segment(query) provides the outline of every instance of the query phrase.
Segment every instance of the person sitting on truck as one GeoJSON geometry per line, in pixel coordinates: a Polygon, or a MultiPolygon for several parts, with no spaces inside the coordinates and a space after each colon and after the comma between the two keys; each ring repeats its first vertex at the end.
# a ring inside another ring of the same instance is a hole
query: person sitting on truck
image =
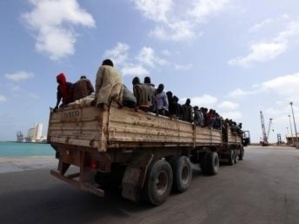
{"type": "Polygon", "coordinates": [[[177,106],[176,113],[177,111],[176,116],[179,120],[180,119],[182,118],[182,114],[183,114],[182,110],[182,106],[179,102],[179,98],[175,95],[174,94],[173,99],[177,106]]]}
{"type": "Polygon", "coordinates": [[[94,92],[94,88],[89,79],[84,75],[82,75],[78,81],[74,83],[73,88],[73,101],[75,101],[83,98],[90,95],[90,94],[94,92]]]}
{"type": "Polygon", "coordinates": [[[214,129],[218,130],[222,129],[221,128],[222,119],[219,114],[215,111],[215,120],[213,126],[214,129]]]}
{"type": "Polygon", "coordinates": [[[209,121],[208,112],[208,108],[204,107],[203,110],[204,117],[205,121],[205,126],[209,126],[209,121]]]}
{"type": "Polygon", "coordinates": [[[132,92],[124,85],[123,86],[123,98],[122,105],[126,107],[133,108],[135,108],[137,104],[137,102],[136,98],[132,92]]]}
{"type": "Polygon", "coordinates": [[[136,109],[138,109],[142,110],[146,112],[149,111],[149,95],[147,89],[144,84],[140,83],[140,79],[138,77],[134,77],[132,81],[133,87],[133,91],[135,98],[136,96],[137,104],[136,109]]]}
{"type": "Polygon", "coordinates": [[[201,108],[200,110],[198,106],[195,106],[193,107],[194,111],[194,123],[201,126],[202,128],[204,125],[204,118],[201,108]]]}
{"type": "Polygon", "coordinates": [[[57,89],[57,100],[55,108],[54,106],[54,110],[55,112],[58,108],[62,108],[66,106],[70,103],[72,102],[73,96],[73,85],[71,82],[67,82],[66,79],[66,77],[64,73],[61,73],[57,75],[56,79],[58,84],[57,89]],[[62,104],[59,106],[61,100],[62,100],[62,104]]]}
{"type": "Polygon", "coordinates": [[[155,96],[156,89],[152,83],[151,82],[150,76],[149,78],[148,76],[144,78],[144,86],[146,87],[149,97],[149,110],[150,112],[154,112],[156,111],[156,107],[155,96]]]}
{"type": "Polygon", "coordinates": [[[156,91],[156,98],[157,114],[164,115],[164,116],[168,114],[169,104],[168,99],[166,93],[162,90],[164,90],[164,85],[160,83],[156,91]]]}
{"type": "Polygon", "coordinates": [[[95,94],[95,99],[92,103],[92,105],[94,105],[99,108],[102,108],[103,110],[107,110],[113,100],[115,102],[120,106],[121,106],[123,97],[122,96],[123,91],[122,90],[122,80],[121,76],[118,72],[114,67],[113,62],[109,59],[105,59],[102,63],[102,64],[99,68],[96,75],[95,94]]]}
{"type": "Polygon", "coordinates": [[[191,100],[188,98],[187,98],[185,103],[186,104],[182,105],[182,111],[183,113],[182,120],[190,122],[193,122],[193,109],[190,103],[191,103],[191,100]]]}
{"type": "Polygon", "coordinates": [[[216,118],[215,110],[212,109],[211,108],[207,114],[208,119],[209,123],[208,122],[209,127],[214,128],[214,125],[216,118]]]}
{"type": "Polygon", "coordinates": [[[170,91],[166,92],[166,93],[168,100],[169,105],[168,116],[171,117],[176,117],[177,115],[177,110],[178,108],[177,103],[173,96],[173,93],[170,91]]]}

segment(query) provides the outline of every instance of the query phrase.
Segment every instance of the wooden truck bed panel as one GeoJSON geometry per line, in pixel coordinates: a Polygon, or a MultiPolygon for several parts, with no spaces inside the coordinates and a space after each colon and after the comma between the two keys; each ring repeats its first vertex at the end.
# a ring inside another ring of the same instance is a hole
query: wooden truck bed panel
{"type": "Polygon", "coordinates": [[[235,143],[240,143],[242,141],[240,136],[236,134],[232,133],[232,132],[229,128],[228,131],[228,143],[234,144],[235,143]]]}
{"type": "MultiPolygon", "coordinates": [[[[178,146],[195,147],[199,145],[218,144],[222,143],[221,130],[212,130],[206,127],[195,126],[188,122],[172,119],[168,117],[158,116],[154,114],[142,112],[127,108],[118,108],[112,105],[109,111],[102,112],[96,108],[92,107],[76,107],[69,107],[57,112],[51,112],[50,117],[48,135],[48,141],[52,143],[60,143],[72,145],[88,147],[95,150],[104,151],[114,148],[147,147],[174,147],[178,146]]],[[[240,137],[232,134],[229,129],[228,136],[228,143],[241,143],[240,137]]]]}

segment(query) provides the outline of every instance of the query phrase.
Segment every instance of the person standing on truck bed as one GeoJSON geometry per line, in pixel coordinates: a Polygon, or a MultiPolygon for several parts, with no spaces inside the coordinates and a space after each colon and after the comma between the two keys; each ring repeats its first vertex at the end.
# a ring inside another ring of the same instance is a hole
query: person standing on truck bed
{"type": "Polygon", "coordinates": [[[73,84],[69,82],[67,82],[64,73],[60,73],[56,78],[58,84],[57,91],[57,100],[55,108],[54,106],[54,110],[55,112],[58,108],[62,108],[64,107],[68,104],[72,102],[73,94],[73,84]],[[61,100],[62,100],[62,104],[59,106],[61,100]]]}
{"type": "Polygon", "coordinates": [[[152,83],[151,82],[150,76],[149,78],[148,76],[144,78],[144,85],[146,88],[148,92],[149,96],[149,110],[150,112],[154,112],[156,111],[156,107],[155,96],[156,89],[152,83]]]}
{"type": "Polygon", "coordinates": [[[182,120],[190,122],[193,122],[193,107],[191,105],[191,100],[188,98],[187,98],[185,103],[186,104],[182,105],[182,111],[183,113],[182,120]]]}
{"type": "Polygon", "coordinates": [[[164,116],[168,114],[169,105],[168,98],[166,94],[163,90],[164,90],[164,85],[160,83],[156,91],[156,99],[157,113],[164,116]]]}
{"type": "Polygon", "coordinates": [[[82,75],[78,81],[74,83],[73,88],[73,101],[75,101],[83,98],[90,95],[90,94],[94,92],[94,88],[89,79],[84,75],[82,75]]]}
{"type": "Polygon", "coordinates": [[[113,62],[109,59],[105,59],[102,63],[102,64],[99,68],[96,75],[95,94],[95,99],[92,103],[92,105],[94,105],[99,108],[101,108],[105,110],[107,110],[110,105],[112,101],[114,101],[119,104],[117,105],[122,105],[122,98],[123,100],[122,93],[123,93],[122,88],[122,80],[121,76],[118,72],[113,66],[113,62]]]}

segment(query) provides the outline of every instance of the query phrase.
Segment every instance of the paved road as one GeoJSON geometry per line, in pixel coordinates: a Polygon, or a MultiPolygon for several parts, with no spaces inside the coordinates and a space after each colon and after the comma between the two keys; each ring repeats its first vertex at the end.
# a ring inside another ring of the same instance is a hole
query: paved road
{"type": "Polygon", "coordinates": [[[11,223],[15,224],[22,223],[30,224],[59,223],[143,223],[149,224],[153,223],[174,224],[178,223],[199,224],[250,224],[299,224],[299,151],[292,148],[249,147],[246,152],[245,160],[233,166],[221,166],[219,174],[211,177],[202,176],[199,170],[194,170],[194,178],[190,189],[182,194],[173,194],[162,206],[154,207],[144,204],[136,204],[121,198],[113,191],[104,198],[99,198],[91,194],[77,190],[49,175],[49,170],[44,167],[40,169],[8,173],[3,171],[0,175],[0,223],[7,224],[11,223]]]}

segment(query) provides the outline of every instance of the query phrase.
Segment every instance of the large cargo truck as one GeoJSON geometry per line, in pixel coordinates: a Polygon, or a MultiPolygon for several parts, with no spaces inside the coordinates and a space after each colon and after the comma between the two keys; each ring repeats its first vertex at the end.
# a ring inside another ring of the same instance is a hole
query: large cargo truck
{"type": "Polygon", "coordinates": [[[204,175],[214,175],[218,173],[220,160],[226,160],[231,165],[244,157],[244,148],[242,136],[229,127],[224,130],[214,130],[208,127],[202,127],[192,123],[147,112],[139,111],[129,108],[120,108],[112,104],[107,111],[89,106],[85,107],[75,106],[67,107],[61,110],[50,112],[47,140],[55,150],[58,161],[57,170],[51,170],[52,175],[82,190],[104,197],[105,189],[110,184],[119,187],[122,197],[136,202],[144,200],[154,205],[159,205],[167,199],[172,189],[178,192],[185,192],[191,184],[192,176],[192,164],[198,164],[204,175]]]}

